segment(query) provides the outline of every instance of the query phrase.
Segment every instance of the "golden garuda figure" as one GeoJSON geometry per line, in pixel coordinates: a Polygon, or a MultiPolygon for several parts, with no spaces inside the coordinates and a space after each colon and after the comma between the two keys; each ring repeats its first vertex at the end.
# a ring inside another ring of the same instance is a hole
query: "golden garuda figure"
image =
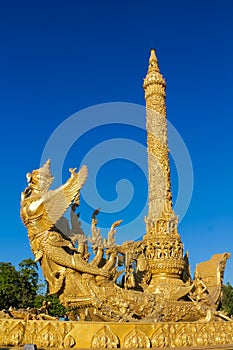
{"type": "Polygon", "coordinates": [[[27,174],[28,185],[21,196],[21,217],[27,229],[32,251],[35,257],[35,261],[40,261],[42,269],[49,284],[51,294],[59,292],[67,276],[69,270],[90,273],[94,275],[107,276],[107,273],[96,267],[88,265],[86,261],[80,257],[80,252],[74,246],[71,241],[65,234],[69,224],[63,215],[71,203],[78,205],[76,201],[79,196],[79,192],[86,180],[88,172],[87,167],[83,166],[77,174],[76,169],[70,169],[71,176],[64,185],[54,190],[49,190],[53,180],[50,170],[50,160],[48,160],[41,168],[27,174]]]}

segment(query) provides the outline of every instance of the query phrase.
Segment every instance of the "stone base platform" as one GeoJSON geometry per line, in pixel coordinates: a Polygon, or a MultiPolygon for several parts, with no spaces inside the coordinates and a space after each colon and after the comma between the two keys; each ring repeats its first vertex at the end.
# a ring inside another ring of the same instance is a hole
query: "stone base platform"
{"type": "Polygon", "coordinates": [[[127,323],[116,323],[69,321],[22,320],[0,319],[0,348],[5,348],[22,346],[26,344],[36,344],[38,349],[53,348],[57,349],[68,348],[88,349],[93,348],[126,348],[130,349],[141,348],[174,348],[203,349],[233,349],[233,322],[192,322],[145,323],[141,322],[127,323]]]}

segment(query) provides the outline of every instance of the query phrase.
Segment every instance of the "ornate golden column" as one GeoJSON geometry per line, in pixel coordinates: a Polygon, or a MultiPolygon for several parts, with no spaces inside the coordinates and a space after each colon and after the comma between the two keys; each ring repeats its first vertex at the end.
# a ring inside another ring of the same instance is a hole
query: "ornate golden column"
{"type": "Polygon", "coordinates": [[[168,142],[167,130],[165,93],[166,85],[165,81],[159,69],[158,63],[154,49],[152,49],[150,54],[148,71],[143,86],[145,91],[146,109],[147,145],[148,155],[148,194],[149,198],[148,203],[148,215],[146,219],[146,234],[144,238],[144,242],[146,246],[146,255],[152,278],[149,287],[150,290],[156,288],[162,282],[168,282],[172,285],[179,285],[183,284],[182,279],[184,268],[183,245],[177,232],[177,226],[178,220],[172,209],[172,197],[170,179],[170,172],[168,142]]]}
{"type": "Polygon", "coordinates": [[[149,201],[148,224],[150,226],[150,221],[154,221],[161,215],[164,210],[171,216],[173,215],[172,206],[172,198],[170,182],[170,172],[168,150],[167,128],[166,117],[165,91],[166,85],[164,79],[159,70],[157,59],[155,54],[155,50],[151,50],[148,72],[143,85],[145,92],[147,115],[146,121],[147,133],[148,159],[149,185],[149,201]]]}

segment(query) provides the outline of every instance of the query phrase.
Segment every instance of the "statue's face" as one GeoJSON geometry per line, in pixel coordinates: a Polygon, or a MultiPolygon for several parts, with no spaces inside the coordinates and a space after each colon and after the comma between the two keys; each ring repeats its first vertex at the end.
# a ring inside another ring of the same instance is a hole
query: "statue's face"
{"type": "Polygon", "coordinates": [[[31,178],[30,184],[31,183],[32,185],[36,185],[40,184],[41,180],[41,176],[40,176],[39,172],[35,171],[33,171],[31,178]]]}
{"type": "Polygon", "coordinates": [[[43,184],[43,178],[38,170],[34,170],[31,174],[29,173],[26,175],[29,187],[36,190],[40,190],[43,184]]]}
{"type": "Polygon", "coordinates": [[[28,186],[32,189],[38,191],[47,192],[53,180],[53,178],[50,171],[50,162],[48,161],[40,168],[32,171],[32,173],[27,173],[26,178],[27,178],[28,186]]]}

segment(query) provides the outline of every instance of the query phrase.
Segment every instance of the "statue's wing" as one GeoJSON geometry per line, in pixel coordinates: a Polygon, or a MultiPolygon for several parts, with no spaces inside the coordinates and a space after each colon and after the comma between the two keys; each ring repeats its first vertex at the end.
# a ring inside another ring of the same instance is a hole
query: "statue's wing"
{"type": "Polygon", "coordinates": [[[49,191],[43,195],[42,199],[44,210],[43,223],[47,230],[53,226],[66,211],[85,182],[88,174],[87,167],[83,166],[77,174],[74,169],[70,169],[71,176],[66,183],[57,189],[49,191]]]}

